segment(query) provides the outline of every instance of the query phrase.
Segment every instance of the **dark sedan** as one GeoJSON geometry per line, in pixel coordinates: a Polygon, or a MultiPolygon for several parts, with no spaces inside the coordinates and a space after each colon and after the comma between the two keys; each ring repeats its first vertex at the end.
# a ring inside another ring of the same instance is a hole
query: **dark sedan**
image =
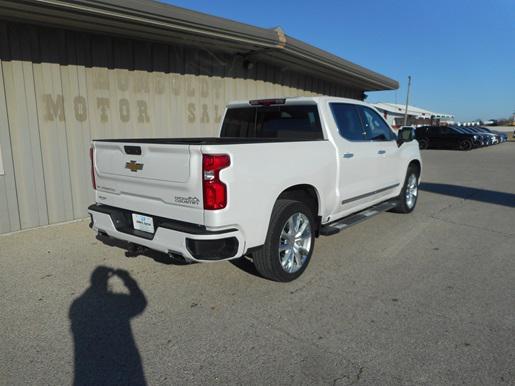
{"type": "Polygon", "coordinates": [[[485,132],[492,134],[496,136],[498,140],[498,143],[506,142],[507,140],[507,135],[504,133],[496,131],[494,131],[486,127],[479,127],[477,128],[485,132]]]}
{"type": "Polygon", "coordinates": [[[447,126],[423,126],[416,129],[415,135],[421,149],[434,148],[447,148],[465,150],[469,150],[480,145],[483,139],[480,135],[470,132],[447,126]]]}
{"type": "Polygon", "coordinates": [[[491,145],[493,141],[492,140],[491,136],[487,133],[481,131],[476,128],[470,127],[454,127],[454,129],[460,132],[468,133],[474,135],[475,135],[480,138],[479,139],[475,141],[475,145],[478,146],[486,146],[491,145]]]}

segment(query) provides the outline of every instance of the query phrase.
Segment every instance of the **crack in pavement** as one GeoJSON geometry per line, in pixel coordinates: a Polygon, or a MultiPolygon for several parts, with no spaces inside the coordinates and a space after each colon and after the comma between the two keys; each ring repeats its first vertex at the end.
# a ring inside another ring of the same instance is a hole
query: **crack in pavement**
{"type": "MultiPolygon", "coordinates": [[[[354,376],[353,378],[355,378],[347,385],[352,385],[358,383],[360,380],[362,375],[365,368],[364,367],[360,367],[357,372],[354,376]]],[[[332,386],[336,386],[337,382],[341,380],[349,379],[349,381],[351,377],[347,376],[348,375],[344,375],[334,379],[332,383],[334,385],[332,386]]]]}
{"type": "MultiPolygon", "coordinates": [[[[333,356],[338,359],[343,361],[348,366],[352,368],[358,369],[357,374],[357,380],[359,380],[363,372],[364,366],[350,359],[344,355],[340,352],[336,352],[321,344],[317,340],[305,339],[297,335],[294,335],[287,330],[277,326],[269,324],[269,329],[270,329],[286,337],[292,341],[301,343],[303,345],[316,348],[320,353],[324,353],[333,356]]],[[[255,320],[263,322],[264,324],[268,324],[268,320],[266,318],[262,318],[261,315],[257,315],[253,314],[255,320]]],[[[333,383],[340,379],[348,378],[347,374],[342,376],[338,377],[333,381],[333,383]]],[[[237,312],[241,315],[248,316],[248,313],[243,313],[237,312]]],[[[355,380],[349,384],[353,384],[356,380],[355,380]]]]}
{"type": "Polygon", "coordinates": [[[468,199],[474,196],[474,192],[465,198],[456,199],[456,201],[450,203],[442,208],[439,209],[430,214],[426,214],[425,216],[448,224],[455,225],[460,225],[466,227],[472,228],[493,233],[507,237],[511,237],[515,236],[515,233],[508,233],[491,229],[489,228],[455,221],[443,218],[437,215],[443,212],[451,209],[455,209],[459,207],[464,205],[468,199]]]}
{"type": "Polygon", "coordinates": [[[496,230],[495,230],[485,227],[458,222],[447,219],[442,218],[435,215],[428,215],[428,217],[429,217],[442,222],[453,225],[460,225],[466,227],[493,233],[506,237],[511,237],[515,236],[515,233],[508,233],[496,230]]]}

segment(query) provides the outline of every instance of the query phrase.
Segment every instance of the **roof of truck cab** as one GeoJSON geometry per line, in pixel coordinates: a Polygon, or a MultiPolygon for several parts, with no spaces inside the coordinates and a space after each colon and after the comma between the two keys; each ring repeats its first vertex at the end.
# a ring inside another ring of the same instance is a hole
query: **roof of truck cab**
{"type": "MultiPolygon", "coordinates": [[[[315,103],[317,104],[327,102],[335,102],[355,104],[364,105],[374,107],[374,106],[366,102],[355,99],[339,97],[327,96],[300,96],[296,97],[283,97],[265,98],[268,99],[285,99],[285,105],[293,105],[309,103],[315,103]]],[[[252,100],[240,100],[236,101],[232,101],[227,104],[227,108],[242,107],[251,107],[250,102],[252,100]]],[[[279,106],[283,104],[274,104],[274,106],[279,106]]]]}

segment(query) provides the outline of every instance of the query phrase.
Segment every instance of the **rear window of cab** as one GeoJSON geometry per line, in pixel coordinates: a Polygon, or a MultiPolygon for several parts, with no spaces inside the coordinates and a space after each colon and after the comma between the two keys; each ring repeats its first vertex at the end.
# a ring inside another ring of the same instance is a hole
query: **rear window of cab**
{"type": "Polygon", "coordinates": [[[221,137],[269,138],[281,138],[301,140],[323,140],[323,134],[318,111],[317,106],[313,105],[293,105],[271,106],[241,107],[229,108],[226,113],[222,127],[221,133],[221,137]]]}

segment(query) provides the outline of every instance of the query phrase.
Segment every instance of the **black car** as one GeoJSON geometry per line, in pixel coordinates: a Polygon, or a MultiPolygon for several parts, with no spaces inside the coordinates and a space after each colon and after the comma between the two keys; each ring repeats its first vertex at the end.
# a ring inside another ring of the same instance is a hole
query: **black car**
{"type": "Polygon", "coordinates": [[[482,141],[482,139],[479,135],[452,127],[448,126],[423,126],[416,128],[415,135],[421,149],[434,148],[447,148],[465,150],[469,150],[480,145],[482,141]]]}
{"type": "Polygon", "coordinates": [[[498,131],[494,132],[495,133],[500,136],[500,142],[502,143],[507,141],[508,140],[508,136],[507,134],[502,132],[496,132],[498,131]]]}
{"type": "Polygon", "coordinates": [[[507,135],[504,133],[496,131],[494,131],[486,127],[479,127],[479,129],[485,132],[495,135],[498,141],[498,143],[506,142],[507,140],[507,135]]]}
{"type": "Polygon", "coordinates": [[[492,144],[491,136],[487,133],[481,131],[476,128],[472,127],[454,127],[454,129],[460,132],[470,133],[468,134],[476,135],[478,138],[474,143],[477,147],[482,146],[487,146],[492,144]]]}
{"type": "Polygon", "coordinates": [[[468,131],[475,133],[485,138],[486,140],[486,144],[488,145],[492,145],[498,143],[498,138],[496,135],[485,130],[481,127],[470,127],[472,128],[468,128],[468,131]]]}

